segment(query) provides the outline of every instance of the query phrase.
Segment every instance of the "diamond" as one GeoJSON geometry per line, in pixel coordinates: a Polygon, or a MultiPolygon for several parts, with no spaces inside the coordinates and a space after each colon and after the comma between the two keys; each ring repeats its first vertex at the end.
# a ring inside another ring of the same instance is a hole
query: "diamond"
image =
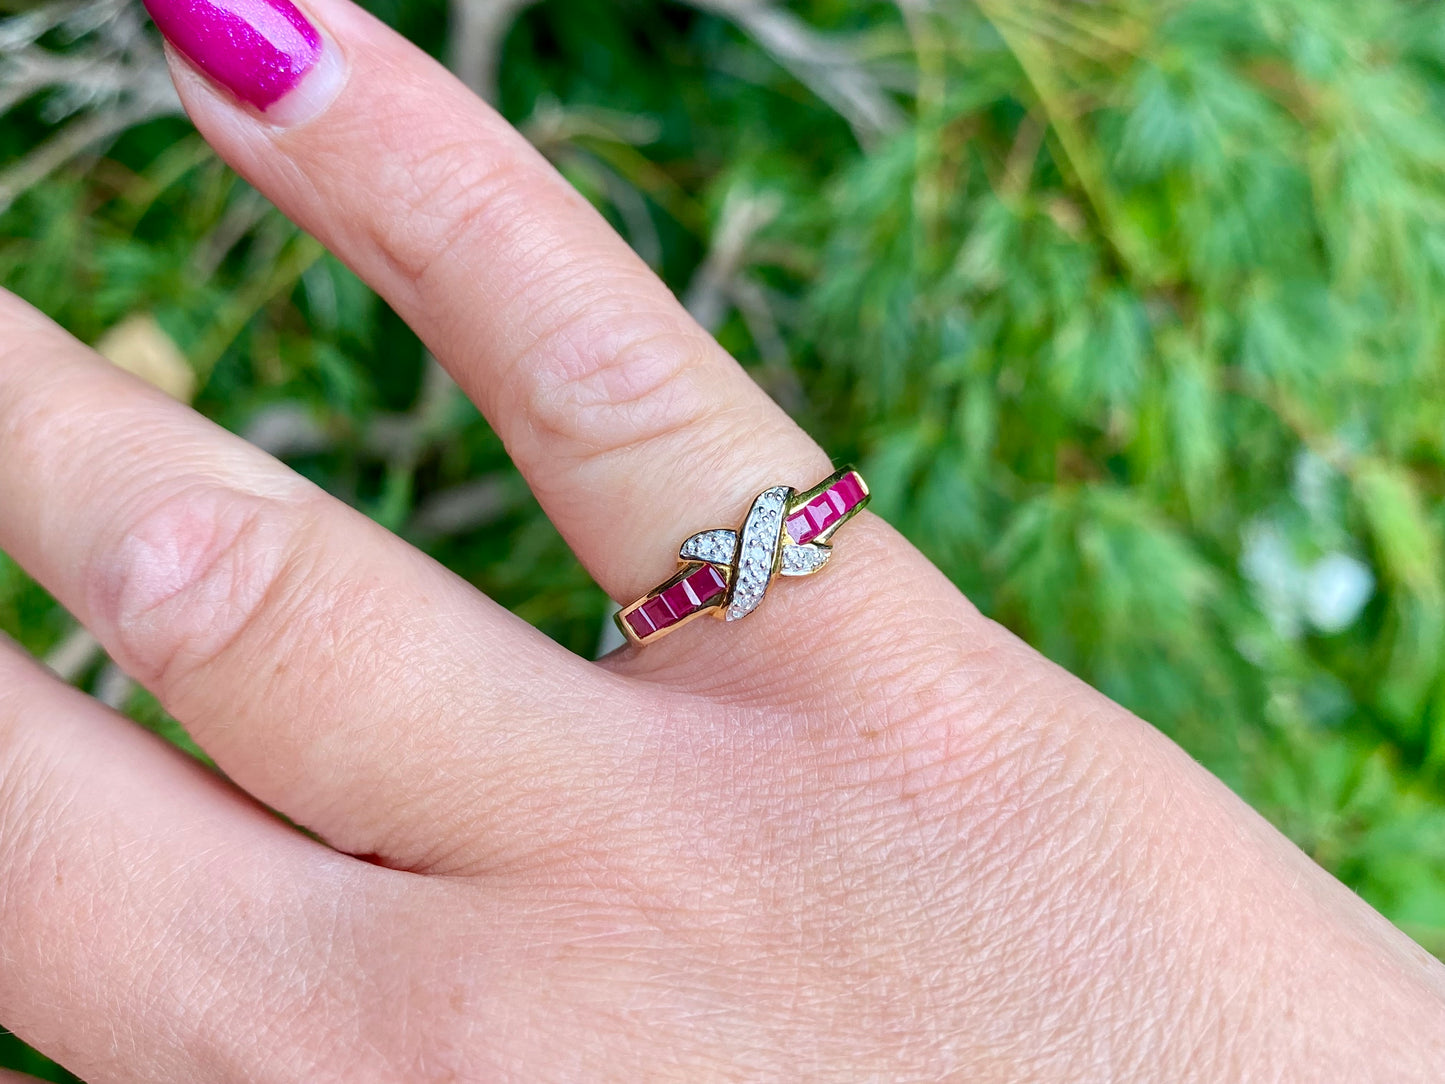
{"type": "Polygon", "coordinates": [[[736,554],[738,538],[737,532],[723,529],[706,531],[695,534],[684,543],[680,551],[681,558],[685,560],[698,560],[725,565],[732,565],[736,554]]]}
{"type": "Polygon", "coordinates": [[[824,544],[811,543],[802,545],[784,544],[780,573],[785,576],[802,576],[811,574],[822,568],[831,556],[831,548],[824,544]]]}
{"type": "Polygon", "coordinates": [[[793,492],[789,487],[775,487],[761,493],[750,510],[740,535],[741,558],[730,604],[726,616],[729,621],[740,619],[753,611],[760,604],[774,573],[774,565],[782,531],[782,512],[793,492]]]}

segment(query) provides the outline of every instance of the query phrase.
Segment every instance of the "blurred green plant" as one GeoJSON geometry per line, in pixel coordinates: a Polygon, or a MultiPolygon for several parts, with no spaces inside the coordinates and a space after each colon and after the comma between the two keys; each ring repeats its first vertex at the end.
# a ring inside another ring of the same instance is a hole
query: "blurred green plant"
{"type": "MultiPolygon", "coordinates": [[[[574,0],[375,0],[370,6],[492,98],[604,212],[759,380],[835,452],[863,464],[879,510],[910,536],[989,613],[1175,737],[1315,856],[1434,952],[1445,953],[1445,354],[1445,8],[1410,0],[1097,0],[1002,0],[587,2],[574,0]]],[[[0,219],[0,279],[91,343],[125,320],[146,316],[182,349],[200,383],[196,406],[422,546],[577,652],[595,652],[609,607],[538,512],[496,440],[389,309],[215,160],[152,82],[156,53],[133,2],[61,0],[0,22],[0,191],[14,201],[0,219]],[[85,77],[84,59],[124,78],[85,77]]],[[[20,571],[0,557],[0,625],[81,685],[184,744],[182,735],[20,571]]]]}

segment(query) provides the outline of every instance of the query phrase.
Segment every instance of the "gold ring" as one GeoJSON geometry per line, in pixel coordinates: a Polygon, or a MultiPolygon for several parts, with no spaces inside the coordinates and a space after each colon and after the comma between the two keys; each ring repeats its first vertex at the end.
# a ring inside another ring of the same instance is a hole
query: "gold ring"
{"type": "Polygon", "coordinates": [[[679,550],[680,567],[669,579],[617,613],[614,620],[629,642],[639,645],[650,644],[704,613],[729,621],[739,620],[756,610],[776,576],[794,577],[815,574],[827,564],[833,552],[828,542],[834,532],[866,505],[871,494],[860,474],[849,466],[803,494],[785,486],[769,487],[757,496],[738,530],[712,529],[693,534],[679,550]]]}

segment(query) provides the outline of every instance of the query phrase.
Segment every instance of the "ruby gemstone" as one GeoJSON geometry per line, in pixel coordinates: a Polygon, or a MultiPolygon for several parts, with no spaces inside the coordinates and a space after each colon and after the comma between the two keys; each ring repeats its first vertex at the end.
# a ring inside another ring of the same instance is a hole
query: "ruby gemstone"
{"type": "Polygon", "coordinates": [[[627,615],[625,619],[639,639],[644,639],[676,624],[684,619],[713,604],[726,592],[727,584],[721,573],[713,565],[704,565],[627,615]]]}
{"type": "Polygon", "coordinates": [[[857,472],[850,472],[789,517],[786,524],[788,534],[795,544],[801,545],[812,541],[863,502],[865,494],[857,472]]]}

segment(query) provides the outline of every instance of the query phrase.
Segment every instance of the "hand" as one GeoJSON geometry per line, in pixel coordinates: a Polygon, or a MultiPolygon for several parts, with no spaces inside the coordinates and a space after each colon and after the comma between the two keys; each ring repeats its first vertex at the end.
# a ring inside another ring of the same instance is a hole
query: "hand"
{"type": "MultiPolygon", "coordinates": [[[[10,648],[0,649],[0,1020],[91,1081],[441,1081],[1438,1080],[1445,1065],[1445,972],[1149,728],[985,621],[908,543],[866,512],[838,534],[832,566],[816,577],[778,583],[757,615],[727,626],[705,622],[594,664],[573,657],[444,570],[258,452],[105,364],[17,300],[0,297],[0,544],[57,595],[194,735],[234,787],[60,683],[10,648]],[[324,843],[292,831],[256,801],[311,829],[324,843]]],[[[686,315],[667,291],[523,140],[433,63],[345,0],[311,0],[304,18],[280,0],[222,7],[153,0],[188,111],[221,154],[388,298],[482,408],[573,550],[612,597],[627,602],[672,571],[677,543],[697,529],[730,524],[767,485],[809,486],[831,472],[829,460],[686,315]]]]}

